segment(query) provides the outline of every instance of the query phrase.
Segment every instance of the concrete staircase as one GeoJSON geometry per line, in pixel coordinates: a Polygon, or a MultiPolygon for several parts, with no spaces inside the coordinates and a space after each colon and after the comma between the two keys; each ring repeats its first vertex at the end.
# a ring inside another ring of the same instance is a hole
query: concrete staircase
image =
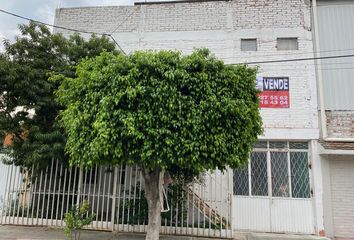
{"type": "Polygon", "coordinates": [[[189,201],[203,214],[204,214],[209,221],[213,224],[217,226],[219,226],[223,229],[229,229],[231,228],[230,223],[229,221],[206,203],[205,200],[198,196],[192,189],[188,188],[187,192],[189,197],[189,201]]]}

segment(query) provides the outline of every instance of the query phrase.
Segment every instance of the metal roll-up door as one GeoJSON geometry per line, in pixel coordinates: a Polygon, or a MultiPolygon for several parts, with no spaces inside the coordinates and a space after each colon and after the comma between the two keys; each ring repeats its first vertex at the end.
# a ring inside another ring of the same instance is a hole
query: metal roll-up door
{"type": "Polygon", "coordinates": [[[354,236],[354,156],[345,156],[341,157],[337,157],[333,158],[330,162],[331,170],[331,181],[332,203],[333,218],[334,232],[335,237],[341,237],[346,238],[354,236]]]}

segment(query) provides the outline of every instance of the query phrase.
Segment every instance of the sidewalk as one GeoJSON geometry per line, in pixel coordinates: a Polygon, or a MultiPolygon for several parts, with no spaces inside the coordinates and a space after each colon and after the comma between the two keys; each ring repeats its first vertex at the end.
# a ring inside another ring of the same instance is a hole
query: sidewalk
{"type": "MultiPolygon", "coordinates": [[[[64,234],[62,229],[55,228],[41,227],[15,226],[10,226],[0,226],[0,240],[67,240],[64,234]]],[[[243,233],[239,232],[235,234],[235,240],[328,240],[328,238],[306,235],[277,234],[259,233],[243,233]]],[[[90,231],[86,230],[81,232],[81,240],[145,240],[145,234],[125,233],[117,233],[97,231],[90,231]]],[[[216,240],[216,238],[209,238],[195,237],[183,236],[161,235],[159,240],[216,240]]]]}
{"type": "MultiPolygon", "coordinates": [[[[64,234],[62,229],[55,228],[41,227],[15,226],[0,226],[0,240],[64,240],[68,240],[64,234]]],[[[85,230],[81,232],[81,240],[145,240],[145,234],[125,233],[117,233],[97,231],[91,231],[85,230]]],[[[180,236],[173,236],[169,235],[167,236],[161,235],[159,240],[209,240],[209,238],[192,237],[180,236]]],[[[212,239],[215,240],[215,238],[212,239]]]]}
{"type": "Polygon", "coordinates": [[[329,240],[329,238],[316,236],[312,235],[304,235],[284,234],[261,233],[245,232],[235,232],[234,237],[235,240],[329,240]]]}

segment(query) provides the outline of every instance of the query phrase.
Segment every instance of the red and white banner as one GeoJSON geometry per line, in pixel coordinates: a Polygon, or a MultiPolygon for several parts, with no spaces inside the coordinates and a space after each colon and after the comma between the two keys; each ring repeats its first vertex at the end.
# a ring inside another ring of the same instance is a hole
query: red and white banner
{"type": "Polygon", "coordinates": [[[289,83],[289,77],[257,77],[257,89],[261,91],[259,95],[260,103],[260,108],[290,108],[289,83]]]}

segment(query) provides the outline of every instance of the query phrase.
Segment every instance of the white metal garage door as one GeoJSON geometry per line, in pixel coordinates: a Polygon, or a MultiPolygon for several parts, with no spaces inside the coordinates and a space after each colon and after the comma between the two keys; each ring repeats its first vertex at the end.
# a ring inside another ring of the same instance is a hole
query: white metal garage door
{"type": "Polygon", "coordinates": [[[347,156],[345,157],[338,157],[330,161],[331,173],[331,181],[332,203],[333,214],[334,234],[337,237],[354,237],[354,156],[347,156]]]}

